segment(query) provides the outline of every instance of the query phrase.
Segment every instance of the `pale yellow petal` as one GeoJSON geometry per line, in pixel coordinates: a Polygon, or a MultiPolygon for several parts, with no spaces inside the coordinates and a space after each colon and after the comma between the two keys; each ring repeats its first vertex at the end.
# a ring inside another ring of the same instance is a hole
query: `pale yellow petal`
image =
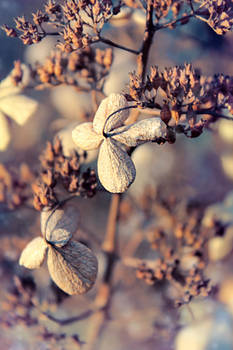
{"type": "Polygon", "coordinates": [[[64,246],[71,238],[73,233],[75,233],[78,228],[79,222],[79,214],[76,208],[71,205],[65,205],[64,207],[53,209],[44,208],[41,214],[41,230],[44,237],[48,242],[59,247],[64,246]]]}
{"type": "Polygon", "coordinates": [[[136,175],[136,171],[133,163],[127,152],[120,147],[117,142],[109,138],[101,144],[98,160],[98,173],[99,179],[102,184],[109,192],[116,193],[121,193],[127,190],[127,189],[131,184],[134,180],[136,175]]]}
{"type": "Polygon", "coordinates": [[[129,108],[118,112],[113,115],[108,119],[108,118],[112,113],[128,106],[128,103],[126,99],[123,94],[116,93],[112,93],[100,103],[99,107],[95,115],[93,122],[93,128],[95,132],[101,135],[103,134],[103,131],[108,132],[115,128],[121,126],[128,117],[129,113],[129,108]]]}
{"type": "Polygon", "coordinates": [[[19,264],[29,269],[34,269],[39,268],[42,264],[45,258],[46,253],[48,246],[44,239],[41,237],[36,237],[38,238],[34,238],[31,242],[29,242],[22,252],[19,260],[19,264]]]}
{"type": "Polygon", "coordinates": [[[4,151],[7,147],[10,141],[10,133],[7,119],[4,115],[4,114],[0,112],[0,151],[4,151]]]}
{"type": "Polygon", "coordinates": [[[34,100],[26,96],[22,95],[11,95],[0,99],[0,111],[1,111],[10,117],[17,123],[21,125],[25,124],[31,115],[35,112],[38,105],[38,103],[34,100]]]}
{"type": "Polygon", "coordinates": [[[99,135],[93,130],[93,126],[92,123],[83,123],[75,127],[75,128],[72,132],[72,137],[75,144],[82,149],[88,151],[88,150],[92,150],[98,148],[103,139],[103,136],[99,135]]]}
{"type": "Polygon", "coordinates": [[[8,76],[0,82],[0,100],[4,97],[18,94],[22,91],[24,87],[28,85],[30,81],[30,72],[29,68],[25,64],[21,64],[21,68],[23,72],[23,77],[22,81],[18,86],[14,85],[12,78],[12,72],[10,72],[8,76]]]}
{"type": "Polygon", "coordinates": [[[84,245],[78,242],[71,241],[62,248],[56,248],[56,249],[51,246],[49,247],[48,256],[48,267],[50,275],[53,280],[58,286],[61,289],[65,292],[71,295],[76,294],[82,294],[87,292],[93,285],[96,279],[98,267],[98,263],[96,258],[92,251],[84,245]]]}
{"type": "Polygon", "coordinates": [[[134,124],[124,127],[119,128],[108,134],[112,135],[111,138],[113,138],[119,142],[130,147],[134,147],[146,142],[154,141],[158,138],[167,136],[165,135],[167,130],[166,126],[164,122],[158,118],[151,118],[142,120],[134,124]]]}

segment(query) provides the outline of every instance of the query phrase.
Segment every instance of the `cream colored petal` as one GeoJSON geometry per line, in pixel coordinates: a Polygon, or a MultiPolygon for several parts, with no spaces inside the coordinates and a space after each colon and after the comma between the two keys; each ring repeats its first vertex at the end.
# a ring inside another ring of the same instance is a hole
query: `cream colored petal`
{"type": "Polygon", "coordinates": [[[98,160],[98,173],[99,179],[102,184],[109,192],[116,193],[121,193],[127,190],[127,189],[131,184],[134,180],[136,175],[136,171],[133,163],[126,151],[121,148],[117,143],[117,142],[109,138],[101,144],[98,160]]]}
{"type": "Polygon", "coordinates": [[[4,115],[4,114],[0,112],[0,151],[4,151],[7,147],[10,141],[10,133],[7,119],[4,115]]]}
{"type": "Polygon", "coordinates": [[[83,123],[75,127],[75,128],[72,132],[72,137],[75,144],[82,149],[88,151],[88,150],[92,150],[98,148],[100,144],[103,139],[103,136],[97,134],[93,129],[93,124],[91,123],[83,123]]]}
{"type": "Polygon", "coordinates": [[[0,82],[0,102],[1,100],[1,99],[7,96],[18,94],[23,89],[18,86],[15,86],[13,83],[11,75],[8,75],[7,77],[0,82]]]}
{"type": "Polygon", "coordinates": [[[75,233],[78,228],[79,222],[79,214],[76,208],[70,205],[63,206],[65,207],[49,210],[45,207],[41,213],[41,230],[43,235],[46,240],[52,244],[58,246],[56,247],[61,247],[65,245],[71,238],[73,233],[75,233]]]}
{"type": "Polygon", "coordinates": [[[24,125],[32,114],[34,113],[38,105],[38,103],[34,100],[26,96],[22,95],[11,95],[0,99],[0,110],[4,113],[10,117],[17,123],[20,125],[24,125]]]}
{"type": "Polygon", "coordinates": [[[150,118],[148,119],[142,120],[134,124],[124,127],[113,130],[113,132],[109,133],[114,139],[121,143],[130,147],[134,147],[146,142],[153,141],[157,140],[155,138],[165,137],[167,129],[165,123],[158,118],[150,118]]]}
{"type": "Polygon", "coordinates": [[[35,269],[40,267],[44,261],[48,245],[42,237],[36,237],[38,238],[34,238],[31,242],[29,242],[22,252],[19,260],[19,264],[29,269],[35,269]]]}
{"type": "Polygon", "coordinates": [[[21,68],[23,72],[23,77],[22,81],[18,86],[14,85],[12,78],[12,72],[4,79],[0,82],[0,99],[7,96],[19,94],[23,89],[26,86],[30,83],[31,75],[29,68],[24,64],[21,63],[21,68]]]}
{"type": "Polygon", "coordinates": [[[107,120],[108,117],[114,112],[120,109],[128,106],[128,103],[126,99],[123,94],[116,93],[112,93],[100,103],[99,107],[95,115],[93,122],[93,128],[97,134],[103,135],[103,131],[108,132],[117,127],[121,126],[128,117],[129,113],[129,109],[124,110],[120,112],[118,112],[112,116],[107,120]]]}
{"type": "Polygon", "coordinates": [[[82,294],[87,292],[93,285],[96,279],[98,267],[98,263],[96,258],[92,251],[84,245],[78,242],[71,241],[62,248],[54,248],[51,246],[49,247],[48,256],[48,267],[50,275],[53,280],[58,286],[61,289],[65,292],[71,295],[76,294],[82,294]]]}

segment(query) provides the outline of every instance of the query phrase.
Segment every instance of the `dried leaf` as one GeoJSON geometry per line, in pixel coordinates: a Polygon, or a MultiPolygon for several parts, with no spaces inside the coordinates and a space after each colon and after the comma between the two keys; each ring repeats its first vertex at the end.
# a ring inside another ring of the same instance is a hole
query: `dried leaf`
{"type": "Polygon", "coordinates": [[[78,242],[71,241],[62,248],[57,248],[50,246],[48,253],[48,268],[52,279],[62,290],[71,295],[76,294],[82,294],[88,291],[93,285],[96,279],[98,267],[98,263],[96,258],[92,251],[84,245],[78,242]]]}
{"type": "Polygon", "coordinates": [[[134,180],[136,175],[136,171],[133,163],[127,152],[120,147],[116,141],[108,137],[101,145],[98,160],[98,173],[99,179],[102,184],[109,192],[116,193],[121,193],[125,191],[130,185],[134,180]]]}
{"type": "Polygon", "coordinates": [[[31,269],[35,269],[40,267],[44,261],[47,249],[48,249],[48,245],[42,237],[38,237],[33,239],[33,240],[29,242],[22,252],[20,257],[19,264],[22,265],[27,268],[31,269]]]}
{"type": "Polygon", "coordinates": [[[113,129],[123,125],[124,121],[128,118],[129,113],[128,109],[121,111],[117,113],[112,116],[107,120],[108,116],[109,116],[114,112],[120,109],[128,106],[128,103],[126,99],[123,94],[112,93],[106,98],[102,101],[95,115],[93,122],[93,129],[97,134],[102,135],[105,126],[105,132],[109,132],[113,129]]]}
{"type": "Polygon", "coordinates": [[[111,138],[116,140],[121,143],[130,147],[134,147],[139,145],[145,142],[153,141],[157,138],[161,137],[165,137],[167,129],[165,123],[158,118],[152,118],[148,119],[142,120],[134,124],[124,127],[119,128],[108,134],[113,136],[111,138]]]}
{"type": "Polygon", "coordinates": [[[65,207],[49,210],[46,207],[41,213],[41,230],[44,237],[48,242],[59,247],[61,247],[65,245],[76,231],[78,227],[79,221],[79,215],[77,209],[72,206],[65,206],[65,207]]]}
{"type": "Polygon", "coordinates": [[[104,137],[96,133],[93,129],[93,124],[91,123],[83,123],[79,125],[72,131],[72,136],[73,140],[77,146],[86,151],[91,150],[98,148],[104,137]]]}

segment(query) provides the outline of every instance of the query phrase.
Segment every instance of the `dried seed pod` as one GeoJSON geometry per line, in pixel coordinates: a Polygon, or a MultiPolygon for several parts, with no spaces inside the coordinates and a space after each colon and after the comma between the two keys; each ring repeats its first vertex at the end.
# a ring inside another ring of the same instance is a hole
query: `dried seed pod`
{"type": "Polygon", "coordinates": [[[121,143],[130,147],[135,147],[145,142],[154,141],[158,138],[164,137],[165,139],[166,133],[166,126],[164,122],[157,118],[152,118],[148,119],[142,120],[134,124],[116,129],[113,133],[110,133],[111,139],[115,139],[121,143]]]}
{"type": "Polygon", "coordinates": [[[96,133],[102,135],[103,131],[108,132],[117,127],[122,126],[124,121],[128,118],[129,113],[128,109],[118,112],[112,116],[108,119],[107,119],[112,113],[117,111],[120,109],[128,106],[128,103],[126,99],[123,94],[112,93],[106,98],[102,101],[95,115],[93,122],[93,128],[96,133]]]}
{"type": "Polygon", "coordinates": [[[83,123],[79,125],[72,131],[72,137],[75,144],[82,149],[88,151],[88,150],[92,150],[98,148],[100,144],[104,137],[96,133],[93,129],[92,123],[83,123]]]}
{"type": "Polygon", "coordinates": [[[20,257],[19,264],[24,266],[25,267],[30,269],[34,269],[39,268],[42,264],[45,258],[48,247],[48,245],[45,240],[41,237],[38,237],[33,239],[33,240],[29,242],[22,252],[20,257]]]}
{"type": "Polygon", "coordinates": [[[88,291],[93,285],[96,279],[98,267],[98,263],[96,258],[92,251],[84,245],[78,242],[71,241],[66,245],[61,248],[58,248],[50,246],[48,253],[48,267],[50,275],[53,280],[62,290],[71,295],[76,294],[82,294],[88,291]]]}
{"type": "Polygon", "coordinates": [[[77,230],[79,221],[79,215],[76,209],[72,206],[67,206],[62,208],[52,209],[44,208],[41,214],[41,230],[45,240],[52,244],[58,246],[56,247],[61,247],[65,245],[71,238],[73,233],[77,230]]]}
{"type": "Polygon", "coordinates": [[[111,138],[107,138],[102,144],[100,148],[98,160],[98,171],[99,179],[102,184],[109,192],[116,193],[121,193],[125,191],[131,184],[134,180],[136,175],[136,171],[133,163],[127,152],[120,147],[116,141],[111,138]]]}

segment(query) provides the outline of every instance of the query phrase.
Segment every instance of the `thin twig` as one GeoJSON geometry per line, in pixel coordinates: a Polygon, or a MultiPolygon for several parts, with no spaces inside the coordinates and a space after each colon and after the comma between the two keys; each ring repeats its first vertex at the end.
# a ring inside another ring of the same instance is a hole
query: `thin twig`
{"type": "Polygon", "coordinates": [[[154,10],[153,6],[153,2],[152,0],[148,0],[147,3],[147,8],[146,25],[142,46],[139,54],[137,60],[137,74],[141,77],[142,81],[144,81],[146,70],[148,60],[149,56],[149,51],[153,41],[153,38],[156,28],[153,24],[153,10],[154,10]]]}
{"type": "Polygon", "coordinates": [[[113,194],[109,211],[109,215],[106,229],[106,233],[104,241],[102,245],[102,249],[106,256],[106,263],[105,270],[103,275],[102,282],[99,288],[95,301],[95,306],[99,311],[95,312],[92,316],[89,326],[89,334],[87,339],[87,343],[84,347],[85,350],[93,350],[106,324],[106,320],[108,319],[108,309],[109,309],[112,292],[112,280],[115,264],[118,258],[117,255],[117,232],[116,228],[117,224],[119,208],[121,196],[120,194],[113,194]]]}
{"type": "Polygon", "coordinates": [[[58,324],[63,326],[87,319],[89,317],[94,313],[94,310],[87,310],[85,311],[79,315],[75,316],[65,319],[59,319],[45,312],[42,312],[42,314],[48,318],[50,320],[58,324]]]}
{"type": "Polygon", "coordinates": [[[118,48],[131,53],[137,55],[139,54],[139,51],[137,50],[132,49],[121,45],[114,42],[106,38],[100,36],[99,38],[99,42],[100,41],[105,44],[118,48]]]}
{"type": "Polygon", "coordinates": [[[233,117],[227,116],[214,111],[209,109],[203,109],[201,110],[195,111],[196,114],[207,114],[212,116],[216,118],[224,119],[228,120],[233,121],[233,117]]]}

